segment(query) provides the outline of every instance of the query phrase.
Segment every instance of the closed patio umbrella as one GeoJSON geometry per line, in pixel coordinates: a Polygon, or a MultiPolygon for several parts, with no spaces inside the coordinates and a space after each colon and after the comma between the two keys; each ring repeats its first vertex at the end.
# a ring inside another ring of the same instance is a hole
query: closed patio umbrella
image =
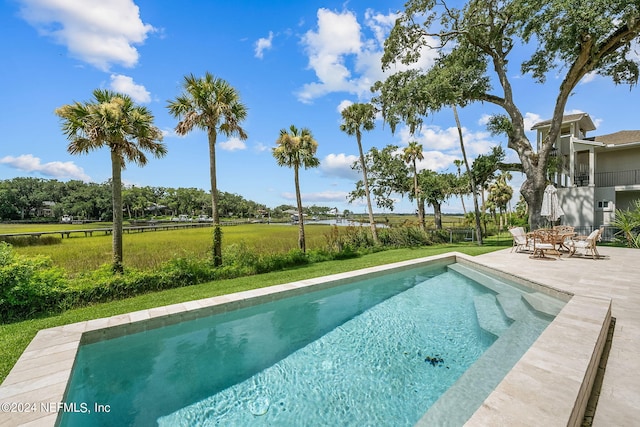
{"type": "Polygon", "coordinates": [[[557,189],[553,185],[549,184],[545,189],[543,197],[542,205],[541,210],[541,216],[545,217],[552,223],[558,220],[564,213],[560,205],[559,200],[557,194],[557,189]]]}

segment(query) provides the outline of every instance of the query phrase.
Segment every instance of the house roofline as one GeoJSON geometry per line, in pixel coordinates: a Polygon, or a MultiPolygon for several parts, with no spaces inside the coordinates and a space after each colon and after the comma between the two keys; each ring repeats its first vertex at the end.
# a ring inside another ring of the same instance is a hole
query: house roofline
{"type": "Polygon", "coordinates": [[[627,148],[636,146],[640,146],[640,141],[615,144],[610,143],[608,144],[603,142],[597,141],[580,139],[575,137],[571,137],[571,141],[574,143],[578,143],[586,145],[591,145],[596,147],[613,148],[627,148]]]}

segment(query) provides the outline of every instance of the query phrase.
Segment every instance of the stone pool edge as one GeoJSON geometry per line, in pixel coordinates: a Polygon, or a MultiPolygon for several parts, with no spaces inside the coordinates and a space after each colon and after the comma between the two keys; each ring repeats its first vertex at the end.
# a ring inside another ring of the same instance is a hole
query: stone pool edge
{"type": "Polygon", "coordinates": [[[56,405],[63,400],[73,367],[77,350],[82,343],[94,342],[123,335],[291,296],[307,291],[312,286],[321,288],[335,286],[391,269],[413,268],[425,264],[447,264],[458,262],[492,273],[518,283],[569,301],[565,307],[467,423],[468,426],[505,425],[536,425],[547,419],[546,425],[580,425],[596,372],[611,317],[611,299],[605,299],[575,296],[546,285],[530,281],[487,267],[465,254],[451,252],[445,254],[400,262],[225,295],[181,303],[41,330],[25,350],[0,387],[0,424],[51,426],[56,424],[59,409],[56,405]],[[4,411],[7,404],[13,405],[17,412],[4,411]]]}

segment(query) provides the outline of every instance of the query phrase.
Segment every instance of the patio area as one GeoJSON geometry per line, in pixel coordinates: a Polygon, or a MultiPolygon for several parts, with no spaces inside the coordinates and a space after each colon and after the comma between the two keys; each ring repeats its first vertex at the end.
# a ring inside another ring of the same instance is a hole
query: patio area
{"type": "Polygon", "coordinates": [[[614,335],[598,403],[592,426],[600,427],[637,425],[640,417],[640,270],[637,266],[640,261],[640,250],[598,246],[598,251],[604,257],[595,261],[590,257],[575,256],[570,258],[565,254],[560,258],[532,259],[529,254],[512,252],[508,249],[479,256],[477,259],[485,265],[538,282],[550,285],[576,295],[612,298],[612,315],[616,320],[614,335]]]}

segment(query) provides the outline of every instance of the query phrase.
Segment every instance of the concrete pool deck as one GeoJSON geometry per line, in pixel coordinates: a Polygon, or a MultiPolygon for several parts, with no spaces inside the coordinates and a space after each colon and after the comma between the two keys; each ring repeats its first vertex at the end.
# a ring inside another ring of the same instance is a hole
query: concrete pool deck
{"type": "Polygon", "coordinates": [[[598,251],[605,258],[594,260],[590,257],[568,257],[564,254],[560,260],[550,260],[532,259],[525,253],[518,253],[502,250],[475,257],[477,261],[494,268],[531,280],[547,284],[576,295],[612,299],[612,315],[616,320],[614,333],[605,373],[593,422],[594,427],[629,426],[637,426],[640,419],[640,250],[599,246],[598,251]]]}
{"type": "MultiPolygon", "coordinates": [[[[569,383],[567,401],[558,403],[564,413],[558,417],[549,411],[550,407],[539,407],[539,414],[529,412],[519,417],[517,407],[508,402],[517,412],[508,418],[506,413],[496,414],[489,398],[468,423],[472,425],[539,425],[542,420],[551,420],[547,425],[568,425],[567,411],[576,406],[575,399],[583,399],[576,385],[581,382],[586,372],[574,372],[575,364],[586,365],[591,354],[585,354],[578,362],[572,357],[573,345],[581,345],[585,341],[592,341],[602,335],[600,322],[589,319],[606,317],[609,304],[613,300],[613,315],[617,320],[611,352],[594,421],[594,426],[617,426],[636,425],[635,420],[640,419],[640,358],[636,357],[640,349],[640,313],[636,310],[640,301],[640,275],[634,263],[640,262],[640,251],[604,247],[599,249],[606,259],[565,258],[555,261],[532,259],[524,253],[510,253],[509,249],[475,257],[451,253],[426,259],[438,262],[452,257],[480,264],[573,294],[570,308],[559,315],[560,330],[554,327],[528,355],[535,358],[552,356],[549,370],[564,376],[577,376],[579,380],[552,377],[546,386],[563,391],[562,384],[569,383]],[[498,424],[498,419],[518,421],[498,424]],[[574,336],[568,340],[567,330],[574,336]]],[[[90,342],[193,318],[199,310],[224,311],[246,304],[248,300],[274,299],[272,287],[141,311],[104,319],[99,319],[40,331],[0,387],[0,403],[38,403],[39,406],[18,412],[0,411],[0,425],[23,425],[54,426],[59,408],[54,406],[62,400],[79,342],[90,342]]],[[[328,278],[316,278],[277,286],[282,291],[302,292],[305,287],[328,282],[328,278]]],[[[526,383],[509,395],[535,404],[542,390],[530,388],[526,383]]],[[[389,267],[380,265],[359,272],[376,272],[389,267]]],[[[332,280],[349,277],[351,272],[330,276],[332,280]]],[[[411,265],[415,260],[393,265],[411,265]]],[[[543,398],[539,405],[546,405],[543,398]]]]}

